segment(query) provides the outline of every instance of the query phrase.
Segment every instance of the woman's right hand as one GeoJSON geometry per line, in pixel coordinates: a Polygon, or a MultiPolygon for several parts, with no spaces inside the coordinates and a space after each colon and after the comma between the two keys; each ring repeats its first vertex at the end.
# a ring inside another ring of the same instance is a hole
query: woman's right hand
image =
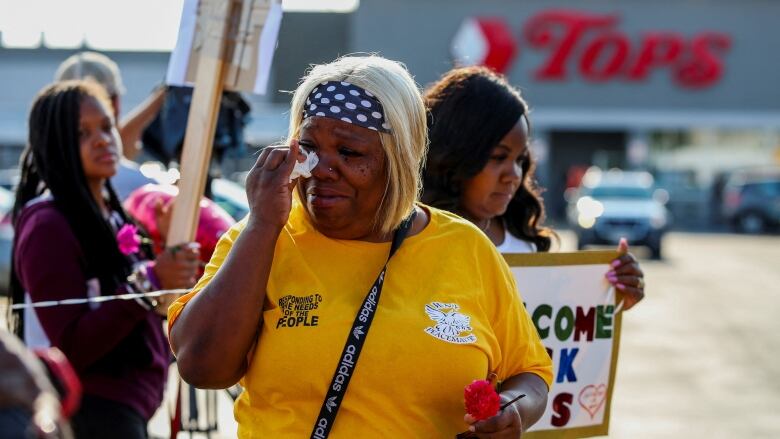
{"type": "Polygon", "coordinates": [[[197,276],[200,265],[200,246],[196,242],[170,248],[167,248],[155,258],[154,272],[160,282],[161,289],[167,290],[174,289],[188,289],[193,287],[197,280],[197,276]]]}
{"type": "Polygon", "coordinates": [[[300,152],[300,148],[297,140],[293,140],[289,147],[273,146],[266,147],[261,153],[246,179],[246,190],[250,208],[249,225],[254,224],[281,230],[287,222],[291,210],[292,194],[295,182],[290,183],[289,178],[297,160],[302,161],[306,159],[300,152]]]}

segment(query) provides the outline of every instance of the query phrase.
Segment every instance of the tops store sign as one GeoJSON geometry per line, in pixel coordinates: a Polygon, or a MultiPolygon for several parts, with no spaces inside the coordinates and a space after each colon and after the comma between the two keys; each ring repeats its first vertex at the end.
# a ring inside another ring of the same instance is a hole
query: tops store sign
{"type": "Polygon", "coordinates": [[[701,89],[713,86],[722,78],[724,69],[723,58],[731,46],[731,36],[722,32],[706,31],[689,36],[673,31],[645,31],[637,38],[631,38],[619,29],[620,16],[616,14],[596,14],[570,10],[545,10],[532,17],[524,24],[519,40],[502,18],[486,17],[469,18],[464,21],[452,42],[452,54],[460,65],[485,65],[505,74],[509,70],[522,46],[546,53],[543,61],[532,73],[537,81],[567,81],[574,71],[585,80],[595,83],[614,81],[643,82],[654,70],[667,70],[675,84],[690,89],[701,89]]]}

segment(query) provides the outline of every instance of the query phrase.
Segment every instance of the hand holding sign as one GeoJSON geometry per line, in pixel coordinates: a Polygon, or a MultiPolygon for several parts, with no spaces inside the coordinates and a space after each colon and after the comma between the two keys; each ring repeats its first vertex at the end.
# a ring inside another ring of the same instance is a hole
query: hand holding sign
{"type": "Polygon", "coordinates": [[[617,290],[623,293],[623,310],[628,310],[644,298],[644,275],[637,260],[629,251],[629,247],[626,238],[621,238],[618,248],[618,253],[621,255],[610,263],[612,269],[607,272],[605,276],[610,283],[614,285],[617,290]]]}

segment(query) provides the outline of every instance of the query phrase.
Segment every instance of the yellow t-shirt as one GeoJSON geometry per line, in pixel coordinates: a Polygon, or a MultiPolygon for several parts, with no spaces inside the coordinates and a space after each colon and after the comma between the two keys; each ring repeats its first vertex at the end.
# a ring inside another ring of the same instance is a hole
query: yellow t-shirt
{"type": "MultiPolygon", "coordinates": [[[[443,211],[428,207],[431,222],[419,234],[407,238],[390,262],[377,311],[331,433],[332,438],[402,437],[407,438],[451,437],[465,429],[463,387],[494,372],[500,380],[524,372],[536,373],[550,385],[553,366],[521,301],[508,266],[486,237],[467,221],[443,211]]],[[[242,383],[245,389],[234,405],[240,438],[302,438],[310,435],[357,311],[386,260],[391,244],[329,239],[313,228],[302,205],[296,203],[278,240],[268,285],[259,340],[242,383]]],[[[191,293],[181,298],[169,308],[169,325],[173,325],[189,298],[210,283],[246,223],[241,222],[228,231],[221,239],[203,277],[191,293]]]]}

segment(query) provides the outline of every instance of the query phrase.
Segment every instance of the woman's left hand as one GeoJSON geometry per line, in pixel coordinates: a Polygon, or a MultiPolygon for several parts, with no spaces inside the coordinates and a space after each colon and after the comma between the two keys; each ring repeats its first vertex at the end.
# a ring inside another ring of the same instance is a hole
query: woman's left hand
{"type": "Polygon", "coordinates": [[[200,268],[200,246],[196,241],[167,249],[156,256],[155,263],[154,272],[160,282],[161,288],[166,290],[177,289],[188,289],[193,287],[197,280],[198,269],[200,268]]]}
{"type": "Polygon", "coordinates": [[[618,252],[622,254],[611,263],[613,268],[605,275],[608,281],[624,294],[624,299],[623,309],[627,310],[643,299],[645,294],[644,290],[645,284],[643,271],[641,269],[638,261],[632,254],[628,252],[628,243],[623,237],[618,246],[618,252]]]}
{"type": "Polygon", "coordinates": [[[499,439],[503,438],[510,439],[516,439],[521,437],[522,431],[522,421],[520,413],[514,405],[511,404],[501,411],[495,416],[481,421],[477,421],[467,413],[463,419],[471,426],[469,430],[473,433],[467,437],[486,439],[499,439]]]}

